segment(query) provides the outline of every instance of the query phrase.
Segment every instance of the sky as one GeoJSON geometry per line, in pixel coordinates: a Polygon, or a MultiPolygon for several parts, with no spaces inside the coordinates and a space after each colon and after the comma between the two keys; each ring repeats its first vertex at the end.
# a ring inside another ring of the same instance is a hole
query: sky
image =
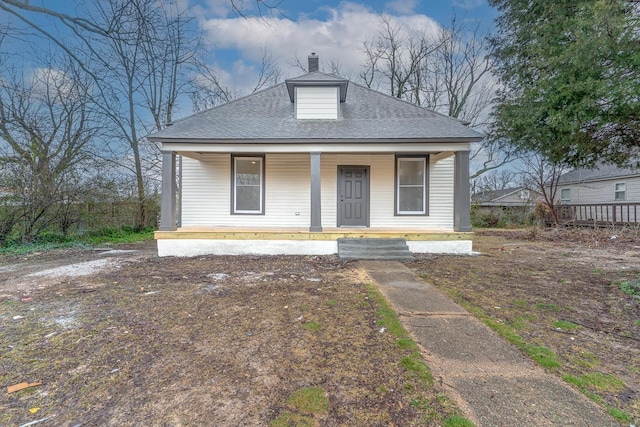
{"type": "MultiPolygon", "coordinates": [[[[233,0],[245,15],[241,16],[231,8],[231,0],[176,0],[181,7],[189,10],[203,30],[203,41],[210,54],[207,59],[223,85],[232,88],[236,95],[250,93],[257,79],[260,60],[265,53],[271,56],[281,71],[281,80],[303,74],[302,70],[294,64],[298,62],[306,66],[308,55],[312,52],[319,54],[321,71],[330,72],[330,63],[339,64],[341,76],[356,80],[365,58],[362,48],[365,42],[372,41],[381,27],[381,15],[386,15],[402,26],[434,34],[440,26],[447,26],[454,12],[458,20],[467,20],[472,26],[477,20],[484,28],[491,27],[497,12],[487,5],[487,0],[370,0],[366,1],[310,0],[233,0]],[[271,9],[264,6],[258,11],[256,4],[278,6],[271,9]]],[[[73,15],[75,11],[74,1],[64,0],[30,0],[32,6],[42,6],[73,15]]],[[[10,19],[15,25],[17,20],[0,10],[0,23],[10,19]]],[[[13,60],[29,56],[20,54],[20,47],[15,45],[13,60]]],[[[37,15],[29,15],[32,20],[44,19],[37,15]]],[[[19,38],[12,38],[11,43],[19,42],[19,38]]],[[[24,68],[29,68],[25,58],[24,68]]]]}
{"type": "Polygon", "coordinates": [[[489,7],[486,0],[401,0],[349,1],[323,0],[265,0],[265,4],[278,4],[278,10],[263,9],[259,19],[255,0],[244,0],[243,4],[245,16],[239,16],[230,8],[228,0],[199,0],[195,3],[191,0],[191,9],[204,29],[204,40],[213,53],[211,61],[223,82],[243,93],[255,79],[257,63],[265,51],[275,59],[285,78],[302,74],[302,70],[294,65],[298,60],[306,66],[308,54],[315,52],[319,55],[321,70],[326,72],[331,62],[340,64],[341,74],[351,78],[356,76],[365,58],[362,49],[364,42],[372,40],[380,28],[381,14],[389,16],[404,26],[428,32],[436,32],[439,26],[447,26],[454,12],[458,20],[467,20],[471,24],[477,21],[485,28],[491,27],[497,11],[489,7]]]}

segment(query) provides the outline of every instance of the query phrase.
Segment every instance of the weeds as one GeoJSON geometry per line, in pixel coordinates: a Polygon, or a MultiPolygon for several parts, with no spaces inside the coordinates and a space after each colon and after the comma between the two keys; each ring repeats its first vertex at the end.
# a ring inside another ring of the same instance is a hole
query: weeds
{"type": "Polygon", "coordinates": [[[309,321],[310,322],[305,322],[303,325],[304,328],[312,332],[315,332],[320,330],[321,328],[322,330],[322,326],[321,324],[317,322],[309,321]]]}
{"type": "Polygon", "coordinates": [[[551,312],[557,312],[561,311],[560,307],[553,303],[541,302],[533,305],[533,308],[540,311],[551,312]]]}
{"type": "Polygon", "coordinates": [[[634,281],[624,281],[617,283],[620,290],[626,294],[635,298],[640,299],[640,280],[634,281]]]}
{"type": "Polygon", "coordinates": [[[553,325],[555,328],[567,330],[574,330],[579,328],[579,325],[576,324],[572,322],[563,320],[553,321],[553,325]]]}
{"type": "Polygon", "coordinates": [[[154,229],[150,228],[140,231],[130,227],[124,227],[120,228],[108,227],[84,236],[77,236],[73,237],[50,233],[41,235],[38,239],[31,243],[10,242],[5,246],[0,246],[0,255],[22,255],[37,252],[43,252],[63,248],[83,248],[100,244],[117,244],[141,242],[153,239],[154,229]]]}

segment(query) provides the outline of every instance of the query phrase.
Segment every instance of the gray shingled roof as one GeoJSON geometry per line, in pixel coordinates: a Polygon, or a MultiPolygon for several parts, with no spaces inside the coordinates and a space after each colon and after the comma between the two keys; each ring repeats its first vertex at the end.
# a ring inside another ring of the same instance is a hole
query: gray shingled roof
{"type": "Polygon", "coordinates": [[[605,165],[599,165],[591,169],[582,168],[573,170],[561,176],[559,180],[559,184],[564,185],[572,183],[579,183],[587,181],[599,180],[631,176],[636,176],[640,175],[640,169],[628,168],[621,168],[610,164],[605,165]]]}
{"type": "MultiPolygon", "coordinates": [[[[223,141],[272,140],[276,139],[291,142],[310,140],[340,141],[345,140],[377,140],[418,139],[428,141],[459,141],[464,142],[479,141],[483,136],[457,120],[356,84],[349,81],[347,99],[341,106],[341,118],[337,120],[298,120],[294,118],[294,105],[290,100],[285,82],[272,87],[177,121],[171,126],[149,136],[150,140],[163,142],[192,141],[210,142],[223,141]]],[[[298,77],[299,81],[312,80],[345,80],[331,75],[315,72],[298,77]]]]}

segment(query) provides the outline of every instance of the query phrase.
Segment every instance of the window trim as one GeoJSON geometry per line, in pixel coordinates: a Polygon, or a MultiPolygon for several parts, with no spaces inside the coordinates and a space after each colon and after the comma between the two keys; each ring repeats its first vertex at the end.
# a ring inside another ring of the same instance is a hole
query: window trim
{"type": "Polygon", "coordinates": [[[618,183],[614,183],[614,201],[626,201],[626,182],[616,182],[618,183]],[[617,190],[619,185],[620,185],[624,188],[621,190],[617,190]],[[623,195],[622,196],[621,198],[617,198],[619,193],[623,195]]]}
{"type": "Polygon", "coordinates": [[[560,190],[560,201],[563,203],[570,203],[571,201],[571,188],[563,188],[561,189],[560,190]],[[567,198],[563,197],[563,193],[565,190],[569,193],[569,197],[567,198]]]}
{"type": "Polygon", "coordinates": [[[265,215],[265,199],[266,163],[264,155],[251,155],[243,154],[241,155],[232,155],[231,158],[231,177],[230,177],[231,191],[230,211],[231,215],[265,215]],[[260,162],[260,210],[240,210],[236,209],[236,160],[256,160],[260,162]]]}
{"type": "Polygon", "coordinates": [[[394,163],[394,216],[400,216],[404,217],[409,216],[429,216],[429,165],[430,159],[428,154],[404,155],[396,155],[394,163]],[[400,184],[399,180],[400,162],[404,160],[415,161],[423,160],[422,161],[424,165],[423,190],[423,211],[400,211],[400,184]]]}

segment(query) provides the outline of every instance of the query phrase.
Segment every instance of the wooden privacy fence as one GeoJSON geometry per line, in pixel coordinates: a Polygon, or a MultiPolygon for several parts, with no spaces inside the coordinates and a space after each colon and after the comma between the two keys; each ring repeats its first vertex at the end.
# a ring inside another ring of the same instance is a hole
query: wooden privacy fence
{"type": "Polygon", "coordinates": [[[560,225],[572,225],[609,226],[636,225],[640,224],[640,203],[613,203],[609,204],[577,204],[556,206],[560,225]]]}

